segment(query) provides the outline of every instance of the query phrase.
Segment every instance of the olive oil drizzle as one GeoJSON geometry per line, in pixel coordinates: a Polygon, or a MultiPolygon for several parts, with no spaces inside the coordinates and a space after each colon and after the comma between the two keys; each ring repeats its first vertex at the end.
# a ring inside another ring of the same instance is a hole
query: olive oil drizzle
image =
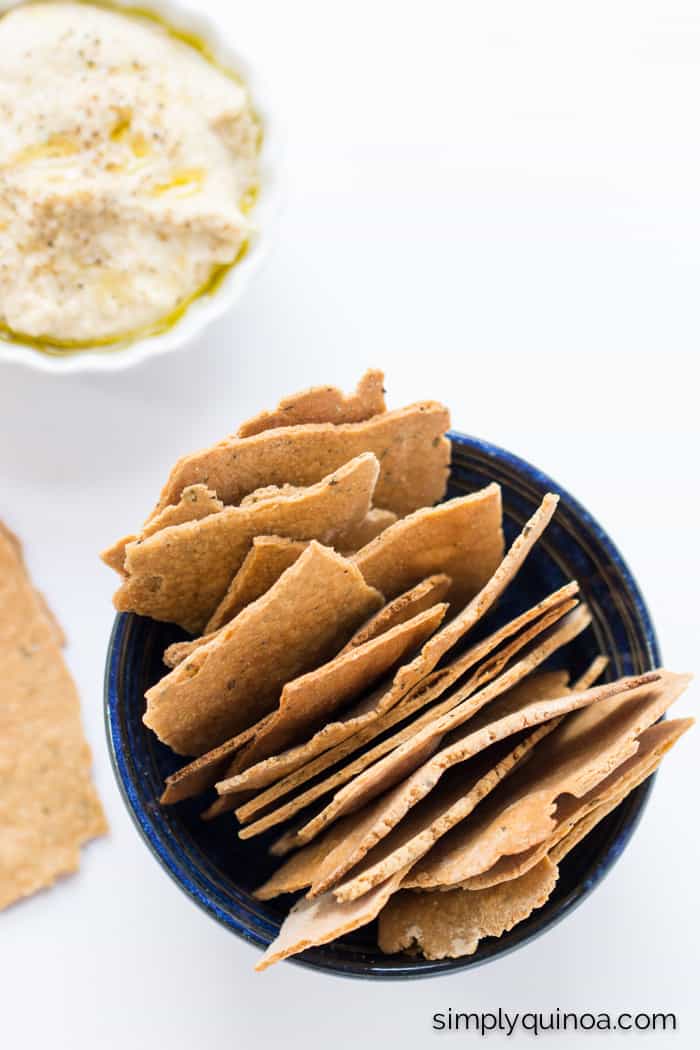
{"type": "MultiPolygon", "coordinates": [[[[94,349],[106,351],[118,351],[138,340],[162,334],[173,328],[197,299],[215,294],[227,275],[247,254],[249,242],[245,239],[232,262],[215,266],[205,282],[176,306],[171,312],[150,325],[98,340],[59,340],[49,336],[32,336],[7,326],[0,317],[0,341],[28,346],[49,356],[59,357],[94,349]]],[[[74,2],[115,12],[137,20],[144,20],[158,25],[170,36],[196,51],[210,64],[239,85],[244,86],[243,78],[218,60],[205,40],[193,32],[173,25],[162,16],[146,7],[114,4],[107,0],[74,0],[74,2]]],[[[248,215],[259,199],[259,185],[255,184],[246,190],[239,204],[241,212],[248,215]]],[[[252,115],[258,129],[257,152],[261,150],[263,139],[263,126],[259,115],[252,109],[252,115]]],[[[124,127],[119,122],[111,133],[119,136],[129,130],[124,121],[124,127]]],[[[25,0],[26,6],[51,2],[51,0],[25,0]]],[[[14,9],[0,13],[0,19],[14,9]]]]}

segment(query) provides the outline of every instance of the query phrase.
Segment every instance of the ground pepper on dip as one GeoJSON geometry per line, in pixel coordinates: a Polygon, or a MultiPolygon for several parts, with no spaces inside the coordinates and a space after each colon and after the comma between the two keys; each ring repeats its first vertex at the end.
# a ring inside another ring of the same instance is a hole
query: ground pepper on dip
{"type": "Polygon", "coordinates": [[[72,346],[111,342],[157,329],[241,255],[252,227],[246,214],[255,197],[260,133],[245,86],[154,21],[90,4],[45,2],[21,6],[0,17],[0,329],[6,334],[72,346]]]}

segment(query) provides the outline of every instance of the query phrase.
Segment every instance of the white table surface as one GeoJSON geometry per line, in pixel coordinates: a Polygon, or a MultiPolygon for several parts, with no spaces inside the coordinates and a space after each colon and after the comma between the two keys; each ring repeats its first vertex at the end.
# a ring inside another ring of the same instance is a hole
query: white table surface
{"type": "MultiPolygon", "coordinates": [[[[230,431],[236,422],[291,391],[319,381],[351,385],[369,363],[385,367],[391,405],[431,396],[450,404],[455,426],[515,450],[559,479],[600,519],[624,552],[650,604],[668,666],[684,671],[698,667],[698,381],[700,238],[700,8],[693,2],[412,3],[224,2],[202,3],[262,72],[286,129],[286,207],[269,263],[237,311],[188,350],[119,375],[57,378],[6,365],[0,373],[0,514],[23,539],[31,569],[64,625],[111,835],[85,849],[81,873],[0,916],[0,1043],[10,1048],[209,1050],[304,1045],[310,1048],[432,1044],[431,1017],[437,1010],[675,1010],[681,1027],[677,1035],[648,1036],[648,1046],[698,1046],[698,732],[683,740],[660,776],[642,825],[614,871],[582,908],[544,938],[495,964],[455,977],[409,984],[346,982],[284,964],[256,977],[255,951],[200,913],[166,877],[142,844],[121,802],[108,761],[103,728],[102,677],[115,577],[97,561],[97,551],[145,517],[173,459],[230,431]]],[[[636,1046],[639,1036],[599,1036],[604,1046],[636,1046]]],[[[697,686],[678,705],[679,715],[694,712],[697,686]]],[[[592,1037],[566,1035],[562,1046],[588,1045],[592,1037]]],[[[532,1037],[490,1037],[496,1047],[532,1037]]],[[[442,1045],[467,1038],[442,1032],[442,1045]]]]}

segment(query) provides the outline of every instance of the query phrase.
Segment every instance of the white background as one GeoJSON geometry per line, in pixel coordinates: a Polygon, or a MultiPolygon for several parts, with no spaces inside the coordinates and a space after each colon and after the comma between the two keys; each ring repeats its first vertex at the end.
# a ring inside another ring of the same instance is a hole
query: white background
{"type": "MultiPolygon", "coordinates": [[[[693,2],[486,3],[284,2],[202,3],[261,72],[286,130],[286,207],[267,267],[235,313],[186,350],[119,375],[61,379],[5,365],[0,372],[0,513],[25,541],[30,566],[69,633],[68,660],[79,683],[97,782],[111,821],[111,836],[86,848],[81,873],[0,916],[0,1042],[9,1048],[210,1050],[298,1045],[324,1047],[460,1045],[467,1037],[430,1031],[437,1010],[676,1010],[681,1033],[646,1037],[644,1046],[698,1046],[698,732],[683,740],[662,773],[642,825],[615,870],[582,909],[539,941],[502,961],[460,976],[412,984],[350,983],[284,964],[259,977],[251,972],[257,953],[200,913],[162,873],[132,828],[109,768],[102,723],[102,675],[115,579],[97,560],[97,551],[143,519],[175,457],[230,432],[238,421],[291,391],[320,381],[351,385],[369,363],[385,367],[391,405],[431,396],[449,403],[455,426],[516,450],[561,481],[602,521],[626,555],[652,609],[667,664],[677,670],[698,669],[698,286],[700,275],[700,8],[693,2]]],[[[642,1036],[597,1036],[599,1046],[638,1046],[642,1036]]],[[[561,1036],[555,1045],[593,1045],[597,1037],[561,1036]]],[[[678,714],[693,713],[697,686],[680,703],[678,714]]]]}

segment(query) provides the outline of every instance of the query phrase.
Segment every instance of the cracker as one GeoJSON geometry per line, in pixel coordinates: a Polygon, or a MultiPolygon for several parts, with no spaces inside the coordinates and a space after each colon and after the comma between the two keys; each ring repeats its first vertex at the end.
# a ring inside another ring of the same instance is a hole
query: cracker
{"type": "MultiPolygon", "coordinates": [[[[558,721],[554,720],[542,724],[515,741],[508,739],[482,753],[462,767],[449,770],[436,789],[367,854],[359,866],[353,869],[349,879],[333,890],[338,900],[353,900],[409,863],[413,864],[428,852],[435,842],[469,815],[484,798],[527,757],[542,739],[554,730],[558,721]]],[[[516,693],[520,704],[569,695],[567,673],[554,671],[531,675],[511,690],[510,701],[516,693]]]]}
{"type": "MultiPolygon", "coordinates": [[[[244,772],[231,787],[237,791],[274,785],[237,811],[240,821],[247,820],[257,812],[338,763],[399,722],[403,722],[440,697],[462,676],[512,635],[527,627],[540,616],[536,630],[543,630],[574,607],[578,585],[574,582],[562,588],[496,631],[443,668],[426,676],[403,697],[396,706],[383,714],[384,690],[379,689],[349,711],[343,720],[329,723],[305,744],[281,753],[244,772]]],[[[379,745],[377,750],[362,756],[350,770],[346,767],[348,779],[386,751],[386,745],[379,745]]],[[[400,731],[405,736],[392,738],[387,749],[393,748],[425,722],[418,720],[400,731]]],[[[529,631],[507,650],[508,657],[535,635],[529,631]]],[[[436,717],[451,707],[452,701],[447,700],[444,706],[433,708],[429,717],[436,717]]],[[[346,773],[342,771],[326,790],[340,786],[346,773]]],[[[481,676],[473,681],[474,688],[483,683],[481,676]]],[[[494,664],[494,674],[499,672],[494,664]]]]}
{"type": "Polygon", "coordinates": [[[516,878],[534,866],[544,856],[553,856],[553,850],[576,826],[584,824],[591,813],[605,810],[606,814],[614,808],[632,791],[658,768],[664,755],[693,723],[691,719],[662,722],[643,732],[638,739],[638,751],[614,770],[590,791],[580,797],[567,794],[558,799],[553,816],[555,824],[551,835],[540,843],[520,853],[504,855],[491,869],[460,884],[463,889],[482,889],[516,878]]]}
{"type": "MultiPolygon", "coordinates": [[[[407,865],[415,863],[441,835],[460,820],[464,819],[529,752],[551,728],[545,724],[514,743],[505,741],[476,756],[461,769],[448,772],[442,784],[425,800],[417,805],[413,813],[376,846],[353,871],[350,879],[334,889],[337,899],[353,899],[407,865]]],[[[326,833],[292,854],[255,894],[260,899],[268,899],[287,890],[281,887],[293,886],[297,890],[310,886],[318,876],[326,857],[340,847],[352,828],[353,818],[352,814],[332,825],[326,833]]],[[[567,692],[565,672],[544,672],[525,679],[516,689],[527,689],[529,698],[560,695],[567,692]]]]}
{"type": "Polygon", "coordinates": [[[426,959],[457,958],[473,954],[482,938],[500,936],[528,917],[533,911],[544,905],[554,889],[558,876],[558,868],[548,858],[544,858],[531,871],[510,883],[476,892],[458,889],[439,894],[401,891],[390,900],[380,914],[378,940],[381,951],[390,954],[417,947],[426,959]]]}
{"type": "MultiPolygon", "coordinates": [[[[405,817],[406,813],[433,790],[446,770],[464,762],[495,742],[563,715],[582,706],[600,702],[615,690],[622,691],[625,683],[621,682],[574,694],[528,702],[515,695],[507,695],[494,702],[440,750],[433,749],[434,753],[403,780],[392,787],[392,780],[385,775],[381,780],[382,790],[387,783],[390,789],[373,805],[356,813],[352,829],[347,835],[342,847],[326,858],[310,891],[312,896],[331,888],[405,817]]],[[[406,760],[401,771],[402,775],[412,767],[406,760]]],[[[428,748],[428,739],[422,742],[423,755],[428,748]]],[[[527,765],[536,760],[542,745],[527,765]]],[[[458,824],[454,832],[461,831],[458,824]]],[[[509,780],[502,787],[507,788],[509,780]]]]}
{"type": "Polygon", "coordinates": [[[126,547],[131,542],[137,542],[167,527],[203,518],[222,509],[224,505],[205,484],[196,484],[185,488],[181,494],[178,502],[163,508],[161,512],[150,519],[138,535],[131,535],[121,539],[102,552],[100,556],[104,563],[122,575],[126,575],[125,568],[126,547]]]}
{"type": "MultiPolygon", "coordinates": [[[[504,672],[474,693],[470,683],[458,690],[456,694],[458,701],[448,712],[430,720],[427,724],[337,792],[330,803],[294,835],[294,846],[309,842],[326,827],[344,814],[360,808],[418,770],[437,751],[444,736],[476,715],[481,709],[509,690],[533,671],[556,650],[570,641],[589,625],[590,619],[587,609],[582,607],[573,611],[529,652],[504,672]]],[[[518,724],[519,714],[515,713],[499,727],[506,736],[536,722],[546,708],[544,703],[534,712],[535,722],[518,724]]],[[[468,726],[466,733],[468,743],[476,746],[475,754],[486,745],[487,731],[479,732],[475,741],[471,741],[471,731],[468,726]]],[[[436,766],[430,768],[437,780],[445,767],[441,756],[436,766]]],[[[417,779],[428,791],[432,786],[429,777],[423,778],[419,775],[417,779]]],[[[240,837],[250,837],[250,827],[239,831],[240,837]]],[[[412,800],[418,801],[418,794],[411,793],[412,800]]],[[[488,743],[496,741],[494,736],[488,743]]]]}
{"type": "Polygon", "coordinates": [[[398,410],[375,416],[365,422],[336,425],[330,423],[310,424],[267,431],[246,438],[228,437],[210,447],[183,457],[174,467],[162,491],[155,513],[178,500],[185,486],[201,482],[207,484],[226,505],[236,504],[248,494],[265,485],[313,485],[361,453],[373,452],[382,465],[375,495],[375,504],[402,516],[422,507],[432,505],[444,496],[449,469],[450,443],[445,434],[449,427],[449,413],[443,405],[428,400],[398,410]]]}
{"type": "Polygon", "coordinates": [[[503,557],[501,487],[494,483],[480,491],[442,503],[435,507],[424,507],[392,525],[354,556],[354,561],[367,581],[391,599],[433,573],[446,573],[453,581],[447,596],[455,609],[459,609],[480,590],[493,574],[503,557]]]}
{"type": "Polygon", "coordinates": [[[379,913],[398,887],[403,873],[399,873],[357,901],[340,905],[330,893],[315,900],[303,899],[294,906],[286,918],[275,941],[270,946],[254,968],[259,972],[273,964],[315,945],[325,944],[370,923],[379,913]]]}
{"type": "Polygon", "coordinates": [[[81,727],[79,696],[60,652],[56,629],[29,580],[16,537],[0,528],[0,664],[3,678],[2,701],[0,705],[0,767],[3,776],[0,797],[0,909],[55,882],[59,876],[78,870],[81,844],[108,831],[104,814],[90,777],[91,755],[81,727]]]}
{"type": "Polygon", "coordinates": [[[394,598],[368,620],[353,636],[342,651],[344,653],[367,642],[398,625],[403,623],[444,600],[451,583],[450,578],[443,574],[436,574],[425,579],[408,590],[394,598]]]}
{"type": "Polygon", "coordinates": [[[444,617],[448,606],[443,602],[428,610],[337,657],[318,668],[287,683],[282,690],[278,709],[241,754],[246,765],[255,763],[296,742],[303,733],[317,729],[337,710],[362,694],[435,631],[444,617]]]}
{"type": "MultiPolygon", "coordinates": [[[[504,856],[521,853],[551,836],[556,829],[556,798],[565,793],[582,797],[638,750],[637,738],[682,694],[689,678],[664,671],[656,672],[658,679],[649,683],[649,675],[620,681],[637,686],[621,694],[614,692],[606,699],[567,718],[542,744],[525,767],[492,796],[474,820],[454,829],[438,843],[411,873],[409,885],[421,888],[451,886],[488,871],[504,856]]],[[[590,691],[605,691],[619,684],[610,683],[590,691]]]]}
{"type": "Polygon", "coordinates": [[[194,633],[202,629],[223,597],[234,574],[240,567],[256,535],[281,535],[296,539],[315,539],[331,544],[338,532],[350,522],[364,518],[369,507],[379,467],[375,457],[368,453],[358,457],[298,495],[262,501],[247,507],[228,507],[201,520],[164,529],[140,543],[128,544],[126,558],[127,577],[115,594],[114,605],[121,611],[132,611],[158,619],[175,622],[194,633]]]}
{"type": "Polygon", "coordinates": [[[349,395],[332,386],[313,387],[282,399],[275,410],[262,412],[241,425],[236,433],[239,438],[248,437],[270,429],[313,423],[325,423],[340,424],[361,422],[386,411],[383,386],[385,374],[379,369],[368,369],[360,379],[355,392],[349,395]]]}
{"type": "Polygon", "coordinates": [[[655,750],[655,761],[641,771],[636,783],[632,778],[626,779],[624,793],[611,797],[594,808],[584,817],[578,820],[564,837],[560,838],[554,845],[550,843],[549,856],[556,863],[560,863],[577,844],[599,823],[618,806],[625,796],[658,769],[666,753],[685,732],[694,725],[695,720],[691,718],[671,720],[652,727],[643,734],[646,744],[650,744],[655,750]],[[665,736],[664,740],[654,739],[657,732],[665,736]]]}
{"type": "MultiPolygon", "coordinates": [[[[404,743],[415,739],[418,732],[436,723],[437,719],[459,705],[466,711],[464,705],[468,697],[477,694],[471,702],[471,710],[477,710],[480,704],[490,698],[489,694],[477,692],[486,683],[497,677],[514,654],[549,624],[551,618],[561,615],[560,608],[556,607],[539,621],[529,627],[475,670],[468,680],[455,692],[416,719],[403,725],[396,733],[384,738],[373,748],[363,753],[355,760],[277,809],[270,812],[238,834],[245,839],[286,819],[316,799],[351,781],[383,756],[395,751],[404,743]]],[[[488,644],[488,639],[419,685],[415,695],[397,709],[393,719],[390,714],[375,727],[369,726],[363,736],[365,743],[370,731],[375,736],[396,722],[405,720],[408,714],[437,698],[452,683],[458,679],[474,660],[474,654],[488,644]]],[[[320,829],[315,822],[334,817],[336,808],[343,805],[348,790],[338,792],[322,813],[303,829],[304,834],[312,830],[312,838],[320,829]]],[[[272,852],[281,854],[302,843],[285,836],[273,845],[272,852]]],[[[257,798],[238,809],[236,814],[241,820],[259,805],[257,798]]]]}
{"type": "Polygon", "coordinates": [[[284,684],[332,656],[366,617],[383,602],[378,592],[366,585],[358,570],[345,558],[313,541],[304,553],[261,598],[245,609],[238,617],[146,693],[147,707],[144,721],[162,740],[178,753],[199,755],[247,728],[275,707],[284,684]]]}
{"type": "MultiPolygon", "coordinates": [[[[507,639],[539,616],[542,629],[551,621],[545,618],[555,609],[563,616],[571,607],[579,586],[574,581],[555,592],[469,650],[445,669],[428,676],[408,693],[393,710],[381,716],[379,706],[386,693],[380,688],[365,700],[354,706],[343,720],[327,724],[306,743],[265,760],[238,775],[236,784],[231,785],[232,791],[238,792],[273,784],[270,789],[251,801],[251,814],[240,814],[245,819],[337,763],[385,731],[433,701],[464,673],[507,639]]],[[[248,741],[237,736],[168,777],[161,802],[170,804],[200,793],[224,777],[234,755],[248,741]]],[[[218,805],[228,797],[224,796],[206,811],[207,816],[215,816],[239,804],[240,799],[231,795],[233,806],[218,805]]],[[[360,637],[363,628],[354,637],[360,637]]]]}

